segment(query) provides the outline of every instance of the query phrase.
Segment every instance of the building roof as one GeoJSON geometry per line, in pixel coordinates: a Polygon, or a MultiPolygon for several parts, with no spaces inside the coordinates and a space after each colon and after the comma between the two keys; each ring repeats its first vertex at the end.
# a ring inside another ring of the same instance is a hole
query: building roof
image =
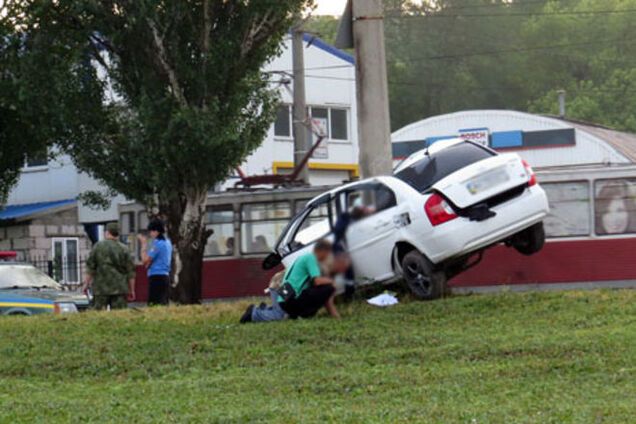
{"type": "Polygon", "coordinates": [[[355,64],[354,58],[349,54],[325,42],[319,38],[313,35],[304,32],[303,37],[304,41],[333,55],[351,64],[355,64]]]}
{"type": "Polygon", "coordinates": [[[596,124],[565,118],[508,110],[467,110],[430,117],[410,124],[392,133],[393,151],[395,157],[401,157],[445,138],[454,137],[487,137],[490,147],[502,150],[516,150],[519,154],[536,168],[564,166],[578,166],[594,164],[603,165],[626,165],[636,163],[636,134],[619,131],[596,124]],[[476,134],[469,133],[479,130],[476,134]]]}
{"type": "Polygon", "coordinates": [[[567,118],[553,117],[568,122],[575,128],[593,135],[601,139],[613,147],[633,162],[636,162],[636,134],[624,132],[620,131],[596,124],[570,119],[567,118]]]}
{"type": "Polygon", "coordinates": [[[36,215],[55,212],[61,209],[65,209],[70,206],[74,206],[78,202],[74,199],[66,199],[63,200],[16,205],[8,205],[2,209],[0,209],[0,221],[4,221],[25,220],[33,217],[36,215]]]}

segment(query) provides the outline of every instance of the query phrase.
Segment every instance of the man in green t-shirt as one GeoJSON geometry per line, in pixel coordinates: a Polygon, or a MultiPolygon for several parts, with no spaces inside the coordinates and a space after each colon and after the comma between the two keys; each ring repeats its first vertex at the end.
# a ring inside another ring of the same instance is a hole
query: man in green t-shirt
{"type": "Polygon", "coordinates": [[[274,289],[270,292],[272,299],[272,306],[267,307],[263,305],[257,308],[254,304],[249,306],[241,319],[240,323],[274,321],[283,319],[287,317],[294,319],[299,317],[308,318],[315,316],[319,309],[324,306],[332,317],[340,318],[334,303],[335,288],[333,279],[329,276],[322,276],[320,265],[326,262],[330,257],[332,250],[332,244],[326,240],[319,240],[314,246],[313,252],[299,256],[285,273],[282,282],[284,284],[289,284],[293,289],[295,296],[285,301],[274,289]]]}

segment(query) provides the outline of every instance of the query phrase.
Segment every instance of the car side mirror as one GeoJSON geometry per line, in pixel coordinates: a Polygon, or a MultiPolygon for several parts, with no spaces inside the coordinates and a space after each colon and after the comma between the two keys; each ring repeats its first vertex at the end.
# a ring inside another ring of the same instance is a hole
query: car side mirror
{"type": "Polygon", "coordinates": [[[277,253],[276,252],[272,252],[263,260],[262,267],[265,270],[269,270],[274,268],[279,265],[282,261],[282,260],[281,256],[277,253]]]}

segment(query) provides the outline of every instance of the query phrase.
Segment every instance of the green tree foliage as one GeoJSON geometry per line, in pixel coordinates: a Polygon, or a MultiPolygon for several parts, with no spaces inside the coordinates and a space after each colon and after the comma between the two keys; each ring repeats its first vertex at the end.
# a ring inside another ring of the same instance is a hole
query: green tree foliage
{"type": "Polygon", "coordinates": [[[57,141],[74,137],[78,139],[84,136],[84,131],[81,130],[77,112],[86,109],[92,99],[90,95],[86,95],[87,82],[78,68],[71,72],[78,60],[74,53],[61,46],[49,49],[43,47],[50,44],[28,25],[19,18],[18,5],[11,3],[0,7],[0,205],[4,202],[8,194],[18,179],[20,171],[29,157],[40,157],[54,152],[47,152],[47,148],[57,141]],[[74,106],[66,110],[61,110],[58,106],[62,102],[74,106]]]}
{"type": "Polygon", "coordinates": [[[567,116],[573,118],[587,120],[626,130],[636,131],[634,109],[636,98],[636,55],[635,0],[443,0],[416,2],[405,0],[386,0],[385,25],[392,125],[395,130],[411,122],[431,116],[460,110],[494,108],[526,110],[538,113],[557,113],[556,91],[563,89],[567,92],[567,116]]]}
{"type": "Polygon", "coordinates": [[[315,16],[311,16],[304,25],[304,29],[310,33],[316,35],[326,42],[333,45],[335,42],[339,21],[337,17],[325,15],[319,15],[315,16]]]}
{"type": "MultiPolygon", "coordinates": [[[[168,221],[169,234],[176,249],[175,264],[176,299],[183,303],[199,302],[201,294],[201,269],[203,252],[209,233],[204,226],[205,204],[208,190],[221,181],[261,143],[274,117],[279,95],[260,68],[280,51],[282,39],[298,15],[311,4],[312,0],[261,0],[257,1],[193,0],[169,0],[158,2],[151,0],[59,0],[54,2],[24,1],[19,14],[27,24],[36,23],[40,32],[49,42],[41,48],[62,48],[83,54],[85,59],[74,63],[91,86],[89,92],[104,100],[90,109],[83,130],[93,137],[74,138],[62,143],[80,168],[99,179],[118,192],[152,207],[168,221]]],[[[73,104],[59,104],[63,108],[75,109],[73,104]]]]}

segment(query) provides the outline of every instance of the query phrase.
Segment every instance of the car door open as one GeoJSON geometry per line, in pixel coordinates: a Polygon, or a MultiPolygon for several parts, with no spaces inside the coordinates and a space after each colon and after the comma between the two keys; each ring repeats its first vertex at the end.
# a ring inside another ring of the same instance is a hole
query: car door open
{"type": "Polygon", "coordinates": [[[394,217],[397,213],[397,205],[395,195],[391,189],[379,182],[371,182],[352,187],[342,194],[342,201],[352,220],[346,232],[346,240],[347,248],[352,260],[356,280],[362,282],[371,280],[378,281],[392,277],[391,255],[395,241],[395,230],[394,217]]]}

